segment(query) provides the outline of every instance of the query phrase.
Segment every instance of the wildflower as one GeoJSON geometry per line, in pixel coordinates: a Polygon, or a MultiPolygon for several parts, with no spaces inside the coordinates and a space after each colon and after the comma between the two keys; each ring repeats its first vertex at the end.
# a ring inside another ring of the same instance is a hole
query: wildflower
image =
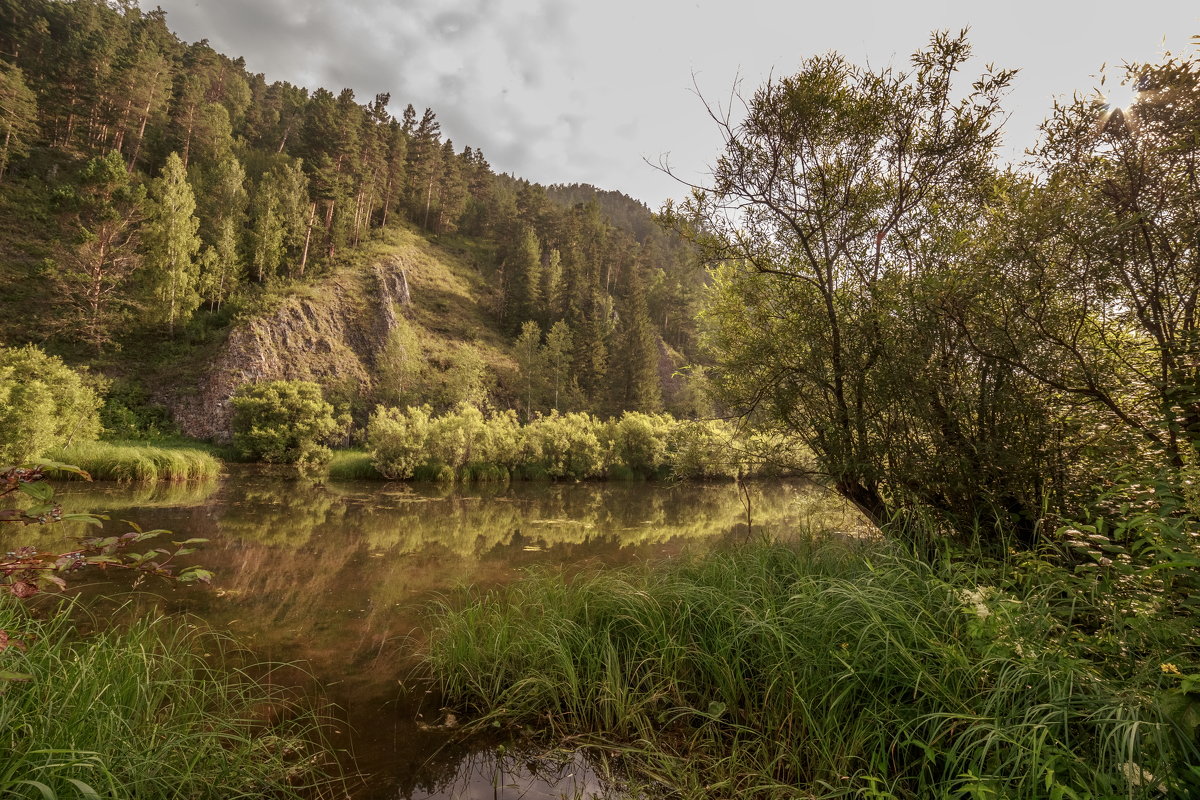
{"type": "Polygon", "coordinates": [[[1160,670],[1167,675],[1172,675],[1181,676],[1182,674],[1178,667],[1173,663],[1160,663],[1160,670]]]}

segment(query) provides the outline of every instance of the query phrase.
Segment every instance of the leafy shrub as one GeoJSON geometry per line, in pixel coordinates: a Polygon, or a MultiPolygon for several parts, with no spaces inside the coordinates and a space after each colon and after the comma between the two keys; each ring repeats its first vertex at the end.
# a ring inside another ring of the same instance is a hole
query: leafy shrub
{"type": "Polygon", "coordinates": [[[179,430],[172,420],[167,408],[151,401],[147,393],[141,386],[125,381],[116,381],[105,393],[103,406],[99,410],[100,421],[107,437],[136,438],[140,439],[147,438],[155,439],[179,434],[179,430]]]}
{"type": "Polygon", "coordinates": [[[378,407],[369,420],[366,433],[366,442],[376,468],[386,477],[394,479],[410,479],[414,477],[414,471],[428,460],[428,443],[431,426],[432,409],[426,405],[404,409],[378,407]]]}
{"type": "Polygon", "coordinates": [[[611,422],[606,432],[610,449],[610,457],[616,466],[620,466],[636,477],[651,477],[662,471],[668,464],[668,440],[674,427],[678,427],[680,423],[665,415],[653,415],[637,412],[627,412],[618,419],[611,422]]]}
{"type": "Polygon", "coordinates": [[[273,463],[306,465],[327,462],[330,454],[325,444],[346,428],[346,421],[336,418],[333,405],[325,401],[319,385],[306,381],[274,381],[244,386],[232,398],[234,410],[233,423],[235,445],[244,457],[273,463]]]}
{"type": "Polygon", "coordinates": [[[85,384],[81,375],[66,365],[58,357],[47,355],[34,345],[20,348],[0,347],[0,463],[17,463],[41,456],[50,449],[72,443],[95,440],[101,431],[98,413],[101,403],[95,392],[85,384]]]}
{"type": "Polygon", "coordinates": [[[735,476],[737,472],[737,461],[731,447],[732,432],[720,421],[683,421],[673,426],[669,432],[667,444],[667,458],[671,465],[671,472],[675,477],[685,479],[709,479],[735,476]]]}
{"type": "Polygon", "coordinates": [[[374,456],[377,469],[387,477],[451,480],[460,475],[465,480],[477,479],[500,480],[522,460],[521,429],[514,411],[506,411],[487,417],[478,408],[463,402],[454,411],[434,417],[429,406],[411,407],[406,410],[378,408],[369,421],[367,432],[367,444],[374,456]]]}
{"type": "Polygon", "coordinates": [[[536,418],[524,428],[525,455],[527,459],[541,464],[551,478],[565,478],[578,480],[603,476],[606,465],[606,449],[600,438],[603,432],[603,423],[587,413],[571,413],[563,415],[553,412],[548,415],[536,418]]]}
{"type": "Polygon", "coordinates": [[[428,405],[404,409],[377,407],[367,426],[366,443],[376,469],[384,476],[393,479],[486,481],[559,479],[576,480],[603,478],[626,480],[673,475],[680,478],[716,478],[760,474],[781,458],[784,464],[801,460],[793,451],[783,456],[775,452],[787,444],[778,437],[745,438],[723,422],[678,421],[669,416],[630,412],[607,423],[585,413],[552,414],[537,417],[523,427],[512,410],[489,414],[466,402],[439,416],[428,405]]]}

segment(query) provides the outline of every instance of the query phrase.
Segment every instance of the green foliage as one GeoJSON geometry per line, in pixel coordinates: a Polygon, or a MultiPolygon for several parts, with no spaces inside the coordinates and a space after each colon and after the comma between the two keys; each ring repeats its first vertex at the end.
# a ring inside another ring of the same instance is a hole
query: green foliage
{"type": "Polygon", "coordinates": [[[428,405],[405,409],[380,407],[371,415],[366,431],[366,442],[375,466],[383,476],[394,479],[412,479],[415,470],[427,461],[426,450],[431,424],[430,418],[432,410],[428,405]]]}
{"type": "Polygon", "coordinates": [[[470,344],[462,344],[455,349],[451,355],[441,383],[441,400],[444,405],[452,406],[464,403],[477,406],[481,405],[486,401],[488,394],[489,377],[487,367],[478,349],[470,344]]]}
{"type": "Polygon", "coordinates": [[[94,157],[86,163],[73,183],[58,189],[52,200],[62,226],[61,240],[52,245],[52,257],[45,263],[45,270],[61,299],[51,326],[62,330],[67,338],[87,343],[99,352],[113,341],[136,305],[134,279],[142,267],[141,230],[147,207],[145,189],[131,178],[119,154],[114,151],[102,157],[94,157]]]}
{"type": "Polygon", "coordinates": [[[36,347],[31,345],[21,348],[0,348],[0,464],[24,462],[41,456],[54,447],[94,440],[100,433],[99,409],[101,404],[96,394],[85,382],[82,376],[54,356],[47,355],[36,347]]]}
{"type": "Polygon", "coordinates": [[[955,98],[950,86],[971,50],[964,37],[938,33],[912,57],[911,71],[861,69],[836,55],[810,58],[796,75],[770,82],[753,95],[745,123],[727,128],[727,146],[713,185],[670,214],[709,252],[724,259],[710,294],[708,345],[718,364],[710,374],[723,402],[779,434],[803,438],[836,488],[879,522],[912,509],[929,509],[961,530],[985,520],[1014,528],[1030,543],[1043,508],[1058,501],[1073,426],[1061,418],[1062,397],[1003,354],[981,352],[957,316],[996,303],[995,290],[971,282],[978,269],[971,244],[985,224],[999,174],[994,165],[1003,95],[1014,73],[989,69],[963,97],[955,98]]]}
{"type": "Polygon", "coordinates": [[[178,154],[172,153],[167,160],[160,177],[153,182],[151,192],[151,210],[144,235],[146,248],[148,281],[155,301],[154,316],[167,322],[172,332],[176,323],[186,322],[200,303],[200,267],[196,257],[201,245],[198,233],[200,222],[194,215],[196,209],[195,198],[187,179],[186,168],[178,154]]]}
{"type": "Polygon", "coordinates": [[[167,408],[152,401],[146,392],[139,384],[125,380],[113,382],[104,393],[104,403],[99,412],[101,425],[107,437],[123,439],[156,439],[179,434],[178,428],[171,419],[167,408]]]}
{"type": "Polygon", "coordinates": [[[781,443],[775,440],[754,440],[736,436],[734,428],[719,422],[678,421],[666,415],[648,415],[632,411],[607,422],[585,413],[549,413],[521,425],[514,410],[486,414],[471,404],[461,404],[456,409],[436,416],[430,406],[399,408],[377,407],[366,428],[366,443],[378,472],[391,479],[500,480],[501,476],[532,479],[583,480],[605,478],[723,478],[764,473],[774,461],[799,461],[795,453],[780,455],[781,443]]]}
{"type": "Polygon", "coordinates": [[[411,404],[416,398],[417,391],[422,387],[426,369],[424,354],[415,326],[402,314],[397,314],[395,325],[388,334],[386,341],[376,357],[375,388],[379,402],[386,405],[402,406],[411,404]]]}
{"type": "MultiPolygon", "coordinates": [[[[674,428],[681,427],[685,432],[687,427],[678,425],[674,419],[664,415],[650,415],[638,412],[628,412],[609,424],[607,432],[611,458],[634,474],[643,477],[653,477],[668,468],[668,443],[674,428]]],[[[687,433],[680,433],[675,438],[684,437],[687,433]]]]}
{"type": "Polygon", "coordinates": [[[347,421],[337,417],[333,406],[324,400],[321,389],[317,384],[306,381],[274,381],[244,386],[237,391],[231,400],[234,410],[233,424],[235,445],[244,457],[278,464],[317,465],[328,462],[329,452],[324,445],[345,430],[347,421]]]}
{"type": "Polygon", "coordinates": [[[429,665],[453,706],[482,712],[479,724],[522,724],[596,741],[623,753],[623,765],[638,779],[672,786],[683,796],[709,796],[715,787],[728,796],[937,798],[996,797],[1023,799],[1191,796],[1197,790],[1195,725],[1175,725],[1182,701],[1195,702],[1190,635],[1176,631],[1152,641],[1127,638],[1124,654],[1079,630],[1070,578],[1062,570],[1015,582],[1005,566],[935,568],[892,549],[832,542],[788,546],[760,543],[660,567],[591,573],[568,579],[557,573],[534,574],[509,590],[441,609],[431,636],[429,665]]]}
{"type": "Polygon", "coordinates": [[[607,449],[604,442],[604,424],[590,414],[576,412],[565,414],[553,413],[535,418],[524,427],[524,451],[527,458],[543,469],[548,476],[554,479],[583,480],[604,477],[607,465],[607,449]]]}
{"type": "Polygon", "coordinates": [[[367,427],[366,440],[376,467],[384,475],[393,479],[430,478],[453,481],[460,474],[465,481],[477,474],[492,477],[502,471],[505,475],[522,460],[522,433],[514,411],[501,412],[487,417],[475,406],[463,403],[453,411],[434,417],[429,406],[411,407],[405,410],[380,407],[372,414],[367,427]]]}
{"type": "Polygon", "coordinates": [[[32,141],[38,131],[36,96],[27,85],[21,70],[5,61],[0,61],[0,179],[3,179],[9,163],[13,158],[27,155],[32,141]]]}
{"type": "Polygon", "coordinates": [[[0,708],[1,742],[5,755],[0,766],[0,793],[14,798],[127,797],[132,790],[143,798],[226,798],[242,796],[312,797],[329,786],[334,755],[324,739],[324,725],[311,710],[295,703],[278,686],[251,676],[258,673],[233,640],[184,621],[160,616],[141,617],[125,628],[82,635],[80,628],[103,628],[98,619],[76,625],[81,610],[69,605],[48,617],[0,596],[0,629],[10,633],[0,651],[0,670],[22,673],[23,680],[6,683],[0,708]],[[261,715],[267,708],[284,712],[273,715],[279,722],[265,725],[261,715]]]}

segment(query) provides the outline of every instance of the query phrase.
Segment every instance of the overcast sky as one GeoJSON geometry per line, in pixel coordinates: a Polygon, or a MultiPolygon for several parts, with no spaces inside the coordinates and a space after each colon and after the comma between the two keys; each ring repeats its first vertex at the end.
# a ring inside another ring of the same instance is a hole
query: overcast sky
{"type": "Polygon", "coordinates": [[[701,181],[721,142],[695,89],[712,103],[725,102],[737,78],[747,96],[769,76],[793,73],[804,57],[836,49],[857,62],[903,65],[934,29],[970,26],[977,59],[964,78],[989,62],[1022,70],[1007,103],[1009,153],[1030,146],[1053,98],[1094,87],[1102,65],[1158,59],[1164,50],[1189,52],[1191,35],[1200,34],[1200,2],[1141,0],[1131,3],[1067,0],[905,0],[725,0],[184,0],[142,0],[144,8],[162,4],[171,27],[186,41],[206,39],[219,51],[245,58],[250,70],[307,87],[352,88],[362,103],[387,90],[397,117],[409,101],[419,110],[431,106],[456,147],[480,146],[495,169],[544,183],[584,182],[630,194],[653,207],[686,191],[678,183],[647,165],[668,156],[672,167],[683,179],[701,181]]]}

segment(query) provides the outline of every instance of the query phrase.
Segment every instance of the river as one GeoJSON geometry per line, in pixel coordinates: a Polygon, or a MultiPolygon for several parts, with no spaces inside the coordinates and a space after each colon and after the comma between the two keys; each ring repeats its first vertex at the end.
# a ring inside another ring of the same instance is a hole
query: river
{"type": "MultiPolygon", "coordinates": [[[[732,483],[670,485],[659,483],[517,484],[468,488],[351,482],[315,486],[281,478],[257,468],[234,465],[223,479],[198,484],[168,485],[66,484],[58,493],[66,510],[109,513],[111,532],[127,530],[121,520],[172,531],[172,539],[199,537],[211,540],[190,558],[216,573],[211,586],[149,585],[154,595],[135,601],[198,616],[216,629],[231,631],[263,660],[305,663],[307,672],[281,669],[276,679],[316,687],[337,707],[336,744],[345,751],[348,766],[369,776],[354,792],[355,800],[382,798],[546,798],[600,794],[604,786],[582,758],[565,756],[561,761],[503,757],[497,741],[465,740],[443,725],[446,711],[414,674],[430,604],[438,598],[461,599],[469,589],[499,588],[529,569],[589,569],[663,560],[760,535],[782,536],[808,526],[848,530],[861,524],[858,517],[818,487],[799,482],[757,482],[743,492],[732,483]]],[[[17,534],[45,546],[71,532],[58,526],[17,534]]],[[[100,586],[81,589],[97,597],[100,586]]]]}

